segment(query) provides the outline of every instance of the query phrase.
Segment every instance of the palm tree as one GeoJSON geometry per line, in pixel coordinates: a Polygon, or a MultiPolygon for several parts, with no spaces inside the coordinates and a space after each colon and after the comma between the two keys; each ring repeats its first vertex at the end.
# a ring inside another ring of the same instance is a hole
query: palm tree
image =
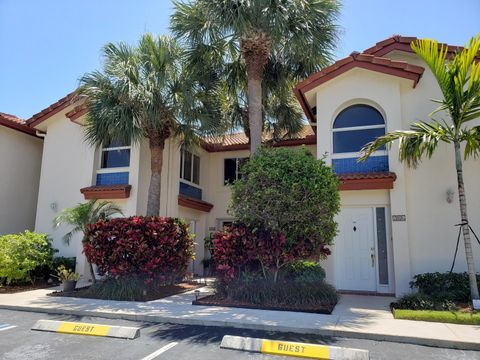
{"type": "MultiPolygon", "coordinates": [[[[63,236],[65,243],[69,244],[74,234],[80,232],[84,233],[82,243],[86,242],[86,226],[97,222],[100,220],[106,220],[117,214],[123,215],[121,208],[114,203],[107,201],[103,201],[97,204],[97,200],[91,200],[85,203],[80,203],[73,207],[63,209],[59,215],[53,219],[54,227],[58,227],[63,224],[72,225],[72,229],[63,236]]],[[[89,264],[92,280],[95,284],[96,280],[92,264],[90,262],[89,264]]]]}
{"type": "MultiPolygon", "coordinates": [[[[338,30],[334,23],[339,13],[339,2],[335,0],[303,0],[289,1],[253,0],[249,1],[239,0],[227,1],[217,0],[174,1],[175,11],[172,17],[172,32],[189,44],[190,49],[188,53],[193,65],[203,52],[209,53],[210,61],[215,64],[229,63],[238,64],[237,59],[241,58],[243,62],[242,68],[238,66],[225,70],[236,71],[242,70],[246,81],[246,88],[248,123],[252,154],[261,145],[263,118],[265,99],[269,95],[262,88],[262,83],[266,78],[266,71],[283,71],[294,79],[304,78],[332,61],[332,54],[337,38],[338,30]]],[[[284,85],[279,80],[277,87],[284,85]]]]}
{"type": "Polygon", "coordinates": [[[127,143],[137,143],[144,138],[148,139],[151,156],[151,177],[148,193],[147,216],[158,216],[160,208],[160,194],[163,152],[166,140],[170,137],[180,137],[187,146],[195,142],[200,134],[211,129],[214,121],[202,112],[202,104],[211,97],[184,75],[182,65],[183,51],[173,38],[166,36],[154,37],[146,33],[141,38],[137,47],[132,47],[124,43],[115,44],[109,43],[103,49],[104,62],[103,71],[95,71],[84,75],[80,81],[79,94],[86,99],[87,113],[85,127],[85,138],[91,145],[100,146],[109,139],[115,139],[127,143]]]}
{"type": "Polygon", "coordinates": [[[443,100],[432,100],[440,105],[430,116],[431,121],[414,123],[408,131],[397,130],[378,138],[363,148],[361,160],[365,159],[378,149],[399,139],[399,159],[410,167],[416,167],[423,157],[431,158],[440,143],[453,144],[454,148],[461,218],[464,243],[472,299],[479,299],[479,295],[475,272],[468,218],[466,198],[462,167],[462,159],[461,144],[465,144],[463,159],[480,156],[480,126],[471,126],[470,121],[480,118],[480,64],[478,60],[480,44],[480,34],[470,40],[469,45],[460,52],[455,54],[451,60],[447,59],[448,49],[444,46],[439,47],[438,42],[431,40],[418,40],[411,45],[414,52],[425,61],[435,77],[443,95],[443,100]],[[449,116],[449,121],[434,119],[433,115],[440,112],[449,116]]]}

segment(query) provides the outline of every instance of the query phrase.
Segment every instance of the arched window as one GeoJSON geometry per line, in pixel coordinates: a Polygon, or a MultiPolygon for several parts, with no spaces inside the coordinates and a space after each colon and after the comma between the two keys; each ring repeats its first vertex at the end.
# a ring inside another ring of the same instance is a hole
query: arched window
{"type": "Polygon", "coordinates": [[[353,105],[341,111],[334,121],[333,128],[333,154],[350,153],[358,153],[364,145],[385,134],[385,121],[379,111],[372,107],[364,104],[353,105]]]}

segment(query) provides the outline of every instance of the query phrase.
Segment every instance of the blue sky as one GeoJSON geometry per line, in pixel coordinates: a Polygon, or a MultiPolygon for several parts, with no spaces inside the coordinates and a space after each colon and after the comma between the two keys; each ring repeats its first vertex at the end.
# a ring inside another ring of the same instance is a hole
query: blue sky
{"type": "MultiPolygon", "coordinates": [[[[135,42],[143,32],[167,33],[172,4],[166,0],[0,0],[0,111],[27,118],[74,90],[81,75],[100,66],[100,50],[104,43],[122,41],[135,42]]],[[[344,0],[339,24],[343,30],[336,55],[340,59],[355,50],[360,51],[394,34],[433,38],[451,44],[462,45],[480,30],[480,0],[404,0],[400,2],[385,0],[344,0]]]]}

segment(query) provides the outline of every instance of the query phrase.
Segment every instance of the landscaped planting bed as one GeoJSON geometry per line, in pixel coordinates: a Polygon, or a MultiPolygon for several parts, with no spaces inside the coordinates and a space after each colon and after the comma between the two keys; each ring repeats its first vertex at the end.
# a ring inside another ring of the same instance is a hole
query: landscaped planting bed
{"type": "Polygon", "coordinates": [[[434,322],[451,323],[457,324],[480,325],[480,313],[476,312],[475,313],[466,311],[446,311],[424,310],[406,310],[398,309],[393,311],[395,319],[415,320],[422,321],[434,322]]]}
{"type": "Polygon", "coordinates": [[[68,297],[85,298],[122,301],[139,301],[143,302],[156,300],[190,291],[205,286],[204,284],[191,283],[187,282],[182,282],[177,284],[160,286],[149,290],[144,293],[143,291],[130,291],[128,289],[118,289],[117,291],[113,291],[109,288],[101,287],[105,285],[100,282],[97,284],[92,286],[80,288],[72,292],[55,291],[48,296],[68,297]]]}
{"type": "MultiPolygon", "coordinates": [[[[480,314],[473,311],[470,300],[470,296],[469,281],[467,273],[438,273],[428,273],[416,275],[410,285],[412,289],[417,290],[417,293],[405,295],[396,302],[391,304],[392,311],[396,319],[404,319],[424,321],[463,324],[480,324],[480,314]]],[[[477,274],[477,282],[480,278],[477,274]]]]}
{"type": "Polygon", "coordinates": [[[0,288],[0,294],[9,294],[16,293],[41,289],[52,287],[56,285],[43,280],[41,281],[36,282],[33,284],[29,283],[25,284],[5,285],[1,285],[0,288]]]}

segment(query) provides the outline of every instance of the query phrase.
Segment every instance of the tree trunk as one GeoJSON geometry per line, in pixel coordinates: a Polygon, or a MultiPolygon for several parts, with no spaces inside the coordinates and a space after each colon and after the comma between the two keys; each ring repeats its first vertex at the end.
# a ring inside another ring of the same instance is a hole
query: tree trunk
{"type": "Polygon", "coordinates": [[[151,155],[151,176],[148,194],[147,212],[146,213],[147,216],[159,216],[160,210],[160,200],[161,182],[161,178],[163,159],[163,152],[165,143],[165,139],[149,139],[149,144],[151,155]]]}
{"type": "MultiPolygon", "coordinates": [[[[96,282],[96,278],[95,273],[93,268],[93,264],[89,262],[87,258],[86,260],[87,261],[89,268],[90,274],[92,278],[92,283],[95,284],[96,282]]],[[[84,236],[82,240],[82,244],[85,244],[87,240],[85,235],[84,236]]],[[[84,228],[84,234],[87,234],[86,233],[86,225],[84,228]]]]}
{"type": "Polygon", "coordinates": [[[96,278],[93,266],[93,264],[87,261],[89,265],[90,274],[92,278],[92,283],[95,284],[96,282],[96,278]]]}
{"type": "MultiPolygon", "coordinates": [[[[462,227],[468,274],[472,299],[479,299],[479,294],[478,285],[476,279],[476,274],[474,268],[474,263],[470,233],[468,225],[462,226],[462,227]]],[[[468,219],[466,198],[464,186],[461,151],[459,142],[454,142],[455,149],[455,153],[457,177],[458,188],[461,218],[462,223],[468,224],[468,219]]]]}
{"type": "Polygon", "coordinates": [[[268,60],[271,42],[268,36],[262,32],[252,32],[242,37],[240,42],[241,52],[246,65],[247,81],[247,90],[248,112],[250,138],[251,154],[254,154],[261,145],[262,141],[263,120],[262,107],[262,81],[264,68],[268,60]]]}

